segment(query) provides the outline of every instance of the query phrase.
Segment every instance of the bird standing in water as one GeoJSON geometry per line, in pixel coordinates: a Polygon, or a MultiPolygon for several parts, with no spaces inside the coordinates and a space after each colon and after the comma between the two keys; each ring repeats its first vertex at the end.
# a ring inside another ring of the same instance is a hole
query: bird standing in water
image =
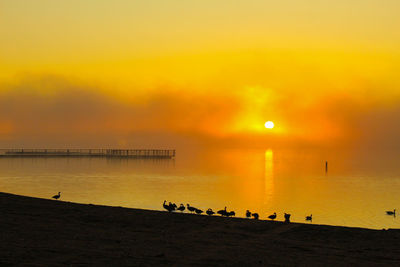
{"type": "Polygon", "coordinates": [[[310,216],[306,216],[306,221],[312,221],[312,213],[310,216]]]}
{"type": "Polygon", "coordinates": [[[58,192],[58,194],[53,196],[52,198],[53,198],[57,200],[60,198],[60,193],[62,192],[58,192]]]}

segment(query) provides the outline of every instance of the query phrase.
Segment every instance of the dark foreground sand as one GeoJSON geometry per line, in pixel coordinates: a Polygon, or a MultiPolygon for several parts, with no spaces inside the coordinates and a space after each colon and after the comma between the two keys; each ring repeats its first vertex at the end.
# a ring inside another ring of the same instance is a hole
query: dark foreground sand
{"type": "Polygon", "coordinates": [[[360,266],[373,265],[400,265],[400,230],[369,230],[365,229],[275,222],[257,221],[244,219],[213,217],[185,214],[171,214],[164,212],[80,204],[18,196],[0,192],[0,265],[51,266],[104,266],[108,266],[201,265],[208,266],[221,265],[225,266],[236,265],[248,266],[273,265],[297,266],[301,265],[320,266],[356,265],[360,266]]]}

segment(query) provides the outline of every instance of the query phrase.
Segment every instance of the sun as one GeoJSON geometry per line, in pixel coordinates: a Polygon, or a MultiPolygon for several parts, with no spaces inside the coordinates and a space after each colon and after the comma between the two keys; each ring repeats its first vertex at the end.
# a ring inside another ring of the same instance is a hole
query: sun
{"type": "Polygon", "coordinates": [[[274,123],[271,121],[267,121],[266,123],[265,121],[265,125],[264,123],[265,128],[270,129],[274,128],[274,123]]]}

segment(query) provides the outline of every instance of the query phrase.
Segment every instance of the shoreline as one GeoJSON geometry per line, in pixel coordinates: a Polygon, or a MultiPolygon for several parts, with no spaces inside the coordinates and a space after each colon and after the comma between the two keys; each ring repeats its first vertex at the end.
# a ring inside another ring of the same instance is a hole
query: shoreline
{"type": "Polygon", "coordinates": [[[2,230],[0,256],[0,265],[49,265],[54,266],[77,265],[120,265],[139,266],[162,265],[274,265],[292,266],[297,265],[396,265],[400,265],[400,229],[379,230],[353,227],[319,225],[299,223],[286,223],[278,221],[252,220],[244,218],[226,218],[218,216],[209,217],[185,213],[148,210],[76,203],[14,195],[0,192],[0,226],[2,230]]]}

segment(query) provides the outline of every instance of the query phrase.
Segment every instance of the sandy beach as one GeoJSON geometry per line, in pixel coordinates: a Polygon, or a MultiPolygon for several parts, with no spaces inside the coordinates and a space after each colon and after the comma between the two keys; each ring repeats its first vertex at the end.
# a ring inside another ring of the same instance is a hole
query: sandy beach
{"type": "Polygon", "coordinates": [[[0,225],[1,229],[0,242],[0,265],[53,266],[152,266],[156,265],[249,266],[274,265],[285,266],[322,266],[349,266],[400,265],[400,230],[378,230],[305,224],[247,220],[243,218],[227,218],[134,209],[81,204],[20,196],[0,192],[0,225]]]}

